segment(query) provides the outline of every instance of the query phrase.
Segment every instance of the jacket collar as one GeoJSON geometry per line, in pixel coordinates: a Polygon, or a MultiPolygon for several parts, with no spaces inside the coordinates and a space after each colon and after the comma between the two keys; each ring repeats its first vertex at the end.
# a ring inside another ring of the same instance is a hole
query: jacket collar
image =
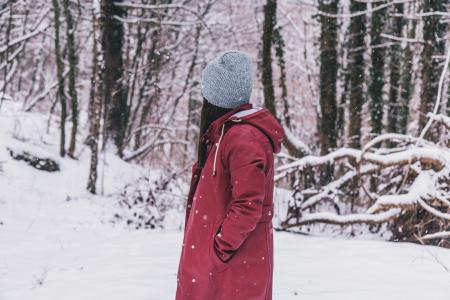
{"type": "Polygon", "coordinates": [[[219,138],[220,134],[220,129],[222,125],[232,118],[233,115],[241,111],[250,109],[253,107],[251,103],[247,103],[239,106],[212,122],[204,134],[202,135],[201,140],[202,142],[206,142],[207,144],[211,143],[219,138]]]}

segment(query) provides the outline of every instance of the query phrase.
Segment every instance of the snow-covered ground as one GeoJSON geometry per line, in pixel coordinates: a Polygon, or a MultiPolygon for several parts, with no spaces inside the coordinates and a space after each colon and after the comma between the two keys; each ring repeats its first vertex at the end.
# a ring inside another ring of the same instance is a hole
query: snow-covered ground
{"type": "MultiPolygon", "coordinates": [[[[108,222],[115,209],[109,197],[93,197],[84,192],[87,176],[87,155],[81,155],[79,160],[59,159],[62,168],[61,172],[47,173],[31,168],[24,163],[12,160],[6,150],[6,146],[23,147],[22,142],[11,139],[13,134],[27,142],[26,147],[42,147],[32,150],[54,157],[57,147],[46,140],[47,134],[38,135],[39,125],[46,123],[38,116],[32,115],[20,116],[19,112],[0,115],[0,160],[3,171],[0,175],[0,300],[90,300],[106,299],[111,300],[162,300],[173,299],[176,286],[176,274],[182,237],[181,230],[154,231],[126,229],[108,222]]],[[[373,299],[450,300],[450,250],[415,245],[383,242],[319,238],[276,232],[275,237],[275,261],[274,300],[305,299],[318,300],[333,299],[360,300],[373,299]]],[[[140,168],[123,162],[112,156],[108,156],[104,184],[105,193],[111,193],[144,171],[140,168]]]]}
{"type": "MultiPolygon", "coordinates": [[[[26,220],[21,212],[21,205],[15,205],[7,210],[8,219],[18,217],[22,222],[9,222],[1,227],[0,242],[0,300],[28,299],[41,300],[58,299],[77,300],[82,299],[137,300],[141,299],[164,300],[174,298],[177,265],[182,236],[178,231],[157,232],[123,230],[100,224],[87,218],[89,203],[72,203],[49,199],[47,204],[36,202],[34,208],[35,214],[30,213],[31,218],[26,220]]],[[[284,233],[275,233],[276,252],[275,263],[274,299],[280,300],[297,299],[309,299],[313,300],[338,299],[358,300],[365,299],[426,299],[449,300],[450,272],[443,267],[450,267],[450,251],[429,247],[373,241],[338,240],[300,236],[284,233]]],[[[7,201],[21,201],[19,197],[7,201]]]]}

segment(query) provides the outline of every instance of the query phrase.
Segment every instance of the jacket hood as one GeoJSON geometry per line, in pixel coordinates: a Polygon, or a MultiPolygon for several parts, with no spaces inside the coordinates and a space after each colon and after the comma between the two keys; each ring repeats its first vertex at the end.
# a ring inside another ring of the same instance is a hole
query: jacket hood
{"type": "Polygon", "coordinates": [[[266,135],[272,144],[274,154],[281,151],[281,145],[285,135],[282,127],[278,121],[266,108],[260,107],[254,107],[250,104],[247,103],[240,106],[229,112],[212,123],[211,124],[208,129],[202,137],[202,141],[209,143],[217,141],[220,135],[220,128],[226,123],[245,123],[254,126],[266,135]]]}

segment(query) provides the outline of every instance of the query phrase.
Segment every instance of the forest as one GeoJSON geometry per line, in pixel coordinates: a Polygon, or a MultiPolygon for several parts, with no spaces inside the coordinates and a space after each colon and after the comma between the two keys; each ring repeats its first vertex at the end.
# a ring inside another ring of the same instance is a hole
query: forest
{"type": "MultiPolygon", "coordinates": [[[[443,0],[54,0],[0,0],[0,127],[0,181],[6,192],[13,174],[45,178],[46,193],[74,205],[81,198],[95,202],[97,206],[114,205],[105,222],[121,227],[157,231],[175,227],[181,230],[191,168],[197,157],[200,115],[202,105],[201,72],[210,60],[225,50],[236,49],[246,52],[254,62],[254,81],[251,104],[266,107],[281,123],[286,134],[281,152],[275,156],[276,214],[273,225],[278,232],[348,238],[371,237],[377,239],[450,248],[450,3],[443,0]],[[22,163],[25,169],[13,169],[12,161],[22,163]]],[[[13,219],[8,198],[16,192],[0,194],[0,231],[13,219]]],[[[45,195],[24,179],[15,182],[30,194],[45,195]]]]}

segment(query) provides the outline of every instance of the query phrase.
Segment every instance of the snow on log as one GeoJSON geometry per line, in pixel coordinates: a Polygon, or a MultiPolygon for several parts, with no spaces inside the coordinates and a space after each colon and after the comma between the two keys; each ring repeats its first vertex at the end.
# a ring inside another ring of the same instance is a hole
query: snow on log
{"type": "Polygon", "coordinates": [[[339,215],[329,212],[323,212],[311,213],[303,216],[299,221],[294,224],[286,224],[282,226],[285,228],[313,223],[322,223],[338,225],[348,225],[361,223],[370,224],[377,224],[384,223],[396,217],[401,213],[401,209],[390,209],[390,210],[376,214],[372,214],[364,213],[357,214],[339,215]]]}
{"type": "Polygon", "coordinates": [[[439,232],[422,236],[421,239],[424,240],[439,239],[446,238],[450,238],[450,231],[446,231],[444,232],[439,232]]]}
{"type": "Polygon", "coordinates": [[[368,213],[375,213],[379,211],[387,208],[398,207],[402,207],[404,208],[413,206],[416,204],[418,204],[421,199],[429,196],[430,191],[434,190],[435,181],[431,173],[432,172],[424,172],[419,174],[410,187],[408,193],[396,195],[383,195],[379,197],[374,205],[367,210],[368,213]]]}
{"type": "Polygon", "coordinates": [[[29,165],[39,170],[50,172],[60,171],[60,165],[58,161],[59,159],[53,155],[36,147],[24,146],[18,144],[7,146],[7,150],[12,158],[19,161],[23,161],[29,165]]]}

